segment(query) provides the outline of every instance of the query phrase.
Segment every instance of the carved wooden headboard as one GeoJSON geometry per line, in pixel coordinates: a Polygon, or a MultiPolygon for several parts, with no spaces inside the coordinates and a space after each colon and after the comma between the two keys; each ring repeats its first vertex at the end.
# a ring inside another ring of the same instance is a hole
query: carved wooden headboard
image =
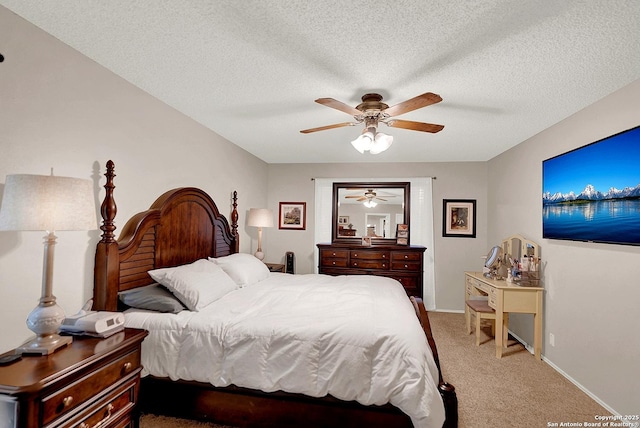
{"type": "Polygon", "coordinates": [[[102,223],[100,228],[103,232],[101,239],[97,245],[95,258],[93,310],[116,311],[118,306],[118,292],[151,284],[154,280],[147,274],[148,270],[185,264],[207,257],[219,257],[238,252],[239,245],[238,231],[237,192],[233,191],[231,221],[231,226],[224,216],[220,214],[216,205],[207,193],[199,189],[191,187],[173,189],[160,196],[147,211],[138,213],[126,222],[117,240],[114,233],[116,227],[114,221],[117,210],[113,194],[114,165],[113,161],[108,161],[105,175],[107,179],[105,186],[106,194],[101,207],[102,223]]]}

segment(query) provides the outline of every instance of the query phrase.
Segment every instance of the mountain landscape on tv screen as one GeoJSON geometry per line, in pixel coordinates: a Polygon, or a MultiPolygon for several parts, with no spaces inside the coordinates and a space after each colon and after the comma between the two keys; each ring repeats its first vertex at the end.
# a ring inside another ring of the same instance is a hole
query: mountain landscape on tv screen
{"type": "Polygon", "coordinates": [[[624,199],[633,199],[640,198],[640,184],[634,187],[626,187],[620,190],[612,187],[608,191],[604,192],[597,190],[589,183],[582,192],[577,195],[572,191],[565,194],[559,192],[552,194],[546,191],[543,195],[543,204],[547,205],[552,204],[568,203],[573,202],[578,203],[583,202],[609,200],[624,199]]]}

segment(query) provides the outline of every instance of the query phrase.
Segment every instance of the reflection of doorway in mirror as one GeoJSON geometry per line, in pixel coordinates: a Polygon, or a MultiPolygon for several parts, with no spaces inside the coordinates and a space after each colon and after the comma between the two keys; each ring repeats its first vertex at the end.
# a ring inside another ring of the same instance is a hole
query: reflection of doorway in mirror
{"type": "Polygon", "coordinates": [[[365,223],[367,227],[366,232],[367,236],[386,238],[391,237],[390,230],[391,220],[390,222],[391,216],[389,213],[365,213],[365,223]]]}

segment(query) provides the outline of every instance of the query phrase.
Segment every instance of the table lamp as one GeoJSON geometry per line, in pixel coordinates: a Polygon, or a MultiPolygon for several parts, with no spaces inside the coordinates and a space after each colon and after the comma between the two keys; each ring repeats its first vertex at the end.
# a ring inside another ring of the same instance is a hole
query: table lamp
{"type": "Polygon", "coordinates": [[[249,211],[247,221],[247,226],[258,227],[258,246],[257,250],[254,255],[260,260],[264,260],[264,254],[262,251],[261,243],[262,235],[262,227],[273,227],[273,215],[272,210],[263,208],[251,208],[249,211]]]}
{"type": "Polygon", "coordinates": [[[0,231],[47,231],[44,240],[44,251],[42,293],[39,304],[29,315],[26,322],[29,329],[36,334],[36,338],[24,344],[15,351],[19,353],[47,355],[72,342],[72,337],[58,335],[59,328],[65,317],[64,311],[57,305],[55,297],[52,293],[53,263],[56,240],[55,231],[78,230],[97,230],[96,211],[94,199],[93,184],[91,180],[66,177],[18,174],[7,175],[0,213],[0,231]]]}

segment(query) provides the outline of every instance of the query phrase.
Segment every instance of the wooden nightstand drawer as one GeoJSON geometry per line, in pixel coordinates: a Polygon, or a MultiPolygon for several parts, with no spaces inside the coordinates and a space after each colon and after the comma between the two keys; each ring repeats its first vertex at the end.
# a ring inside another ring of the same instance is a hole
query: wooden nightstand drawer
{"type": "Polygon", "coordinates": [[[74,409],[102,391],[108,388],[124,377],[135,372],[139,367],[140,363],[140,349],[137,349],[125,355],[79,379],[65,388],[57,391],[54,394],[44,397],[42,401],[43,415],[43,423],[47,424],[74,409]]]}
{"type": "MultiPolygon", "coordinates": [[[[139,377],[136,376],[120,385],[101,399],[68,421],[69,426],[82,428],[111,426],[111,424],[127,415],[131,412],[137,401],[137,397],[139,389],[139,377]]],[[[124,418],[128,423],[131,418],[124,418]]]]}

